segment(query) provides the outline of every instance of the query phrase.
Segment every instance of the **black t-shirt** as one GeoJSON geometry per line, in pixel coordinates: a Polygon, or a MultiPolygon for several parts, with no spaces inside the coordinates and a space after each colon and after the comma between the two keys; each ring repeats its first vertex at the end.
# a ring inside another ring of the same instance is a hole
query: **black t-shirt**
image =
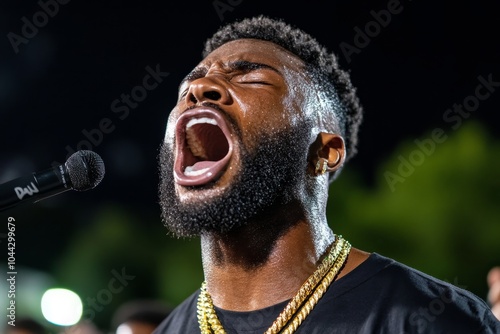
{"type": "MultiPolygon", "coordinates": [[[[368,259],[351,272],[333,283],[295,333],[319,334],[332,333],[366,334],[377,333],[449,333],[453,334],[500,333],[500,322],[495,318],[486,302],[470,292],[430,276],[379,254],[373,253],[368,259]]],[[[264,309],[248,312],[235,312],[216,308],[217,314],[227,333],[262,334],[267,330],[288,303],[284,302],[264,309]]],[[[162,323],[153,334],[200,333],[196,312],[199,289],[177,307],[162,323]]]]}

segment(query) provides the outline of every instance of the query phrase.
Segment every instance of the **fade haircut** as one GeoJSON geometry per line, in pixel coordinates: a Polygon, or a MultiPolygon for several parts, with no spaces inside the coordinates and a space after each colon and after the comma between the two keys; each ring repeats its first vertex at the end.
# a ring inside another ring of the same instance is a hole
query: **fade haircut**
{"type": "Polygon", "coordinates": [[[317,87],[322,90],[321,96],[327,97],[326,105],[333,110],[335,119],[340,131],[344,138],[346,147],[346,161],[353,157],[357,152],[358,133],[362,118],[363,111],[356,94],[356,90],[351,82],[349,73],[340,68],[336,56],[318,43],[316,39],[303,31],[288,24],[279,19],[274,19],[262,15],[252,18],[248,18],[223,26],[210,38],[206,41],[202,56],[205,57],[210,53],[224,44],[234,40],[248,38],[259,39],[275,43],[296,55],[306,64],[305,69],[317,87]],[[340,109],[339,104],[334,102],[340,101],[340,109]]]}

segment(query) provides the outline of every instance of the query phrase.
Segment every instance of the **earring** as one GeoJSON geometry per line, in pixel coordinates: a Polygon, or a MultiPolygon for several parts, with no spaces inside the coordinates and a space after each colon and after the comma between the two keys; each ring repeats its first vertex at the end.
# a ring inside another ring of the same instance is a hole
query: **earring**
{"type": "Polygon", "coordinates": [[[328,167],[328,162],[326,159],[322,158],[321,158],[317,161],[316,165],[315,170],[316,175],[321,175],[325,173],[328,167]]]}

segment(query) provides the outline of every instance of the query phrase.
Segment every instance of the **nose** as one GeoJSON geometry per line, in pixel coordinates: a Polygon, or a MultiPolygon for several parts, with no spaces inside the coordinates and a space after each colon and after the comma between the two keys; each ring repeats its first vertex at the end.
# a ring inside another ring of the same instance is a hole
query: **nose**
{"type": "Polygon", "coordinates": [[[191,83],[189,88],[188,93],[185,98],[187,104],[194,104],[204,102],[209,102],[223,104],[227,105],[232,103],[232,99],[230,94],[222,81],[224,79],[213,77],[204,77],[195,80],[191,83]]]}

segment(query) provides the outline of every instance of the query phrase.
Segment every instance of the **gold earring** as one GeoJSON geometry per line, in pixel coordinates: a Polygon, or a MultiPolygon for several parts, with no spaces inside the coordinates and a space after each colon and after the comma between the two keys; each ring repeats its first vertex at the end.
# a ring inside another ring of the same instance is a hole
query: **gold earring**
{"type": "Polygon", "coordinates": [[[322,158],[321,158],[317,161],[315,171],[316,175],[321,175],[325,173],[328,167],[328,162],[326,159],[322,158]]]}

